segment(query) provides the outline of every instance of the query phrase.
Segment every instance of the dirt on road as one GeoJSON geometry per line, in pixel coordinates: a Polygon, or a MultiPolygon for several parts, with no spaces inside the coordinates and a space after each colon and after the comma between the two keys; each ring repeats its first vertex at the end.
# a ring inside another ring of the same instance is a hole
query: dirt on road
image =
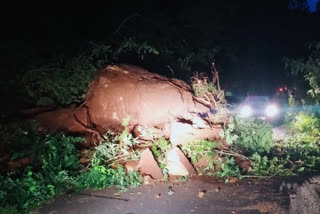
{"type": "Polygon", "coordinates": [[[202,213],[229,214],[282,213],[289,213],[289,194],[279,190],[282,181],[279,179],[248,179],[234,183],[230,183],[226,184],[222,181],[217,181],[210,177],[197,177],[182,183],[159,183],[152,185],[146,185],[120,193],[114,188],[97,191],[89,191],[68,195],[61,196],[51,203],[41,208],[36,212],[40,214],[45,213],[56,214],[60,213],[67,214],[75,213],[80,214],[100,214],[104,213],[109,214],[142,214],[146,213],[159,214],[193,214],[202,213]]]}

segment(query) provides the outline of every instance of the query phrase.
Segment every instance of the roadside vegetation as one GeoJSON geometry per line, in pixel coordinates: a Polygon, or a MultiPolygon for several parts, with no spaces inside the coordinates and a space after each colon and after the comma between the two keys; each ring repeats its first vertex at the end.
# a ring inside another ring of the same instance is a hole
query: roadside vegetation
{"type": "Polygon", "coordinates": [[[290,134],[287,138],[279,141],[272,140],[272,131],[270,126],[259,120],[246,120],[235,117],[231,117],[225,127],[223,135],[229,145],[224,151],[222,157],[224,161],[221,168],[221,172],[217,173],[217,177],[225,177],[227,182],[229,176],[246,177],[252,177],[293,176],[303,173],[312,173],[319,172],[320,166],[320,145],[319,141],[320,127],[319,103],[320,63],[320,42],[314,42],[307,45],[310,55],[304,59],[285,59],[286,66],[292,73],[293,77],[298,79],[303,78],[309,86],[305,88],[301,87],[305,84],[294,85],[288,93],[288,101],[289,105],[287,109],[285,123],[283,126],[287,128],[290,134]],[[241,163],[236,165],[235,158],[239,158],[246,164],[250,163],[250,168],[246,167],[241,169],[241,163]]]}

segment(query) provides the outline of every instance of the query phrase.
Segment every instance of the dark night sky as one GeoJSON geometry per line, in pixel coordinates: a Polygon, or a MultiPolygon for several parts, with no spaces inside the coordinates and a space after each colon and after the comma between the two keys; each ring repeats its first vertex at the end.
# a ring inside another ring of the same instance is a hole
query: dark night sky
{"type": "Polygon", "coordinates": [[[319,0],[308,0],[308,5],[309,3],[310,10],[314,12],[316,9],[317,4],[319,0]]]}
{"type": "MultiPolygon", "coordinates": [[[[288,10],[288,4],[286,0],[278,1],[274,0],[266,1],[222,1],[188,1],[162,1],[156,2],[150,1],[140,2],[124,1],[115,3],[91,4],[78,2],[74,5],[59,4],[55,2],[46,2],[41,5],[20,4],[18,8],[14,5],[2,8],[1,18],[2,22],[2,39],[0,45],[3,60],[1,64],[7,68],[13,63],[18,64],[20,59],[30,59],[37,56],[48,57],[54,52],[68,52],[78,48],[85,42],[93,40],[103,40],[109,37],[125,18],[136,12],[142,15],[138,18],[146,20],[159,16],[163,19],[169,19],[170,23],[181,26],[192,26],[192,30],[184,34],[194,41],[200,40],[204,34],[213,35],[220,33],[225,40],[235,48],[238,61],[223,66],[222,77],[226,85],[251,88],[255,90],[265,89],[267,90],[285,81],[285,70],[282,61],[283,57],[297,57],[304,56],[306,41],[319,40],[318,19],[312,15],[306,16],[300,15],[292,16],[288,10]],[[219,13],[223,18],[219,21],[219,13]]],[[[128,23],[133,28],[139,29],[138,24],[133,21],[128,23]]],[[[6,68],[1,70],[6,73],[6,68]]],[[[160,32],[166,29],[159,29],[160,32]]],[[[148,26],[144,30],[148,31],[148,26]]]]}

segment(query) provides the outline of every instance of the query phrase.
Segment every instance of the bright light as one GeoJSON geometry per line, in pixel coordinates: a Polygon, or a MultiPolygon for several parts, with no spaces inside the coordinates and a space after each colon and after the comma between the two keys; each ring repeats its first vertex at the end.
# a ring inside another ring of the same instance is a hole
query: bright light
{"type": "Polygon", "coordinates": [[[265,113],[267,117],[272,117],[276,116],[279,112],[279,110],[277,106],[272,104],[273,105],[268,105],[265,110],[265,113]]]}
{"type": "Polygon", "coordinates": [[[241,107],[240,112],[240,116],[244,118],[252,116],[253,112],[252,108],[248,105],[244,105],[246,106],[241,107]]]}
{"type": "Polygon", "coordinates": [[[279,88],[279,91],[282,92],[283,90],[283,88],[279,88]]]}

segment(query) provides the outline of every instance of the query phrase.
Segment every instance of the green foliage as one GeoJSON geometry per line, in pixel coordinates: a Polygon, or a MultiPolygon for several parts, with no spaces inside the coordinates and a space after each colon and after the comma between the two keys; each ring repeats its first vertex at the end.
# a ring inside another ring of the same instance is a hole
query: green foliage
{"type": "Polygon", "coordinates": [[[138,171],[130,172],[127,174],[122,166],[120,166],[115,169],[110,167],[111,162],[116,160],[123,155],[130,157],[134,156],[139,155],[139,153],[132,151],[130,156],[129,153],[129,149],[138,142],[134,137],[128,132],[127,127],[130,121],[130,117],[128,115],[123,121],[122,125],[126,128],[123,131],[120,135],[115,135],[111,132],[107,132],[104,136],[106,141],[99,145],[95,147],[94,152],[92,156],[91,163],[91,168],[79,176],[77,182],[77,189],[80,190],[88,188],[97,189],[102,189],[107,187],[116,185],[123,190],[127,189],[129,187],[135,187],[141,185],[142,179],[138,171]]]}
{"type": "MultiPolygon", "coordinates": [[[[221,91],[218,91],[216,87],[213,83],[209,81],[207,77],[204,76],[204,74],[201,74],[195,73],[193,77],[191,79],[191,85],[194,95],[198,97],[203,97],[210,93],[214,95],[218,95],[224,92],[221,91]]],[[[224,98],[224,95],[223,96],[224,98]]]]}
{"type": "Polygon", "coordinates": [[[208,169],[212,169],[213,167],[213,158],[215,154],[214,150],[217,146],[217,143],[209,141],[204,140],[200,140],[202,141],[193,142],[186,144],[182,145],[181,148],[185,155],[189,158],[190,158],[192,163],[196,163],[200,158],[205,157],[209,163],[209,165],[208,169]]]}
{"type": "Polygon", "coordinates": [[[8,206],[4,207],[0,207],[0,214],[18,214],[20,213],[17,209],[16,207],[12,206],[8,206]]]}
{"type": "Polygon", "coordinates": [[[258,152],[258,153],[265,152],[269,152],[273,145],[272,136],[272,131],[271,126],[266,124],[264,121],[256,119],[251,120],[247,120],[237,117],[230,117],[229,121],[227,126],[221,134],[225,138],[227,143],[234,147],[238,150],[245,154],[252,154],[258,152]]]}
{"type": "Polygon", "coordinates": [[[160,138],[155,141],[154,141],[152,146],[151,149],[153,154],[159,165],[160,169],[161,169],[164,176],[164,180],[167,180],[168,178],[168,171],[166,167],[166,162],[165,157],[166,153],[172,146],[167,140],[163,138],[160,138]]]}
{"type": "MultiPolygon", "coordinates": [[[[309,114],[300,112],[292,119],[290,126],[293,130],[293,135],[289,138],[277,144],[270,143],[270,136],[266,137],[267,141],[263,143],[262,133],[270,135],[267,131],[260,132],[256,129],[271,129],[260,121],[252,121],[242,120],[240,121],[235,118],[230,118],[228,128],[224,130],[223,136],[229,141],[230,145],[229,151],[222,154],[225,156],[239,153],[248,157],[251,163],[252,170],[248,172],[244,171],[240,171],[241,175],[246,174],[250,174],[247,176],[289,176],[296,175],[302,172],[317,171],[320,169],[320,155],[319,132],[320,128],[319,123],[319,119],[313,114],[309,114]],[[260,138],[260,143],[255,143],[258,139],[251,136],[252,140],[244,140],[244,137],[251,137],[250,133],[257,134],[260,138]],[[264,144],[266,148],[263,148],[264,144]]],[[[233,176],[238,174],[239,170],[233,166],[234,162],[228,159],[221,162],[221,172],[217,172],[217,176],[223,177],[233,176]]]]}
{"type": "Polygon", "coordinates": [[[102,165],[98,159],[93,160],[93,164],[91,169],[81,174],[77,179],[77,191],[82,190],[87,188],[96,189],[101,189],[105,188],[109,186],[117,186],[123,190],[127,189],[129,187],[136,187],[142,184],[142,178],[138,171],[130,172],[127,174],[122,166],[117,167],[119,168],[114,169],[104,165],[102,165]]]}
{"type": "Polygon", "coordinates": [[[286,67],[291,70],[292,74],[295,75],[303,75],[305,80],[309,83],[310,88],[307,92],[307,93],[312,100],[317,104],[319,104],[320,100],[320,89],[319,85],[320,81],[320,42],[316,42],[312,43],[309,43],[307,47],[309,49],[310,53],[309,58],[305,59],[286,60],[286,67]]]}
{"type": "Polygon", "coordinates": [[[171,144],[165,139],[164,138],[160,138],[154,142],[151,149],[153,153],[156,158],[164,158],[164,156],[167,151],[167,150],[171,148],[171,144]]]}
{"type": "Polygon", "coordinates": [[[97,70],[106,65],[116,61],[122,54],[137,54],[142,60],[147,55],[158,55],[159,53],[153,46],[146,42],[137,42],[132,38],[128,38],[117,44],[111,44],[107,45],[102,43],[98,44],[91,43],[91,47],[74,57],[69,58],[63,57],[56,59],[44,66],[38,66],[24,73],[21,83],[21,93],[28,104],[36,106],[50,106],[54,105],[65,106],[73,103],[78,104],[84,101],[88,88],[89,84],[97,70]]]}
{"type": "Polygon", "coordinates": [[[95,151],[93,155],[93,158],[96,159],[102,159],[106,161],[112,160],[113,159],[118,155],[120,151],[120,145],[112,141],[110,142],[111,141],[107,142],[106,142],[95,147],[95,151]]]}
{"type": "Polygon", "coordinates": [[[41,155],[38,160],[43,164],[40,170],[32,167],[27,167],[24,171],[11,174],[9,174],[5,177],[0,175],[0,206],[15,206],[20,211],[26,211],[34,208],[40,205],[45,201],[55,196],[73,188],[74,178],[76,175],[79,168],[79,162],[74,144],[83,140],[79,138],[66,137],[59,133],[58,135],[48,136],[38,142],[42,146],[36,145],[37,151],[36,152],[41,155]]]}
{"type": "Polygon", "coordinates": [[[223,161],[220,164],[221,170],[218,172],[216,174],[218,178],[224,178],[226,183],[230,182],[229,181],[229,177],[236,177],[241,178],[241,172],[238,166],[236,164],[235,166],[234,158],[232,157],[225,157],[223,161]]]}
{"type": "Polygon", "coordinates": [[[113,133],[108,131],[104,136],[105,141],[103,142],[99,145],[95,147],[95,150],[93,154],[93,159],[99,159],[105,163],[116,160],[119,156],[124,155],[130,156],[127,158],[138,158],[140,154],[138,151],[128,151],[133,148],[133,146],[139,143],[137,138],[134,138],[132,134],[128,132],[128,127],[130,120],[130,116],[127,116],[127,117],[123,119],[123,123],[124,129],[120,135],[116,135],[113,133]]]}
{"type": "Polygon", "coordinates": [[[22,88],[21,92],[28,103],[38,106],[45,106],[60,105],[65,106],[74,103],[79,103],[84,100],[88,87],[88,85],[96,71],[96,69],[88,57],[81,54],[80,56],[73,58],[69,61],[65,62],[58,61],[53,65],[30,70],[25,73],[22,80],[22,88]]]}
{"type": "Polygon", "coordinates": [[[142,179],[138,172],[126,173],[123,167],[119,167],[115,169],[109,166],[108,160],[113,158],[119,154],[119,147],[115,147],[115,142],[119,142],[119,138],[111,142],[111,144],[103,144],[97,147],[93,156],[91,164],[89,168],[85,170],[80,164],[77,150],[75,144],[84,140],[82,138],[72,137],[67,137],[62,134],[56,134],[43,137],[37,135],[33,136],[29,136],[28,140],[36,139],[33,143],[33,166],[29,166],[22,170],[18,170],[5,176],[0,176],[0,207],[4,210],[8,210],[14,212],[14,208],[20,212],[27,212],[39,206],[46,201],[58,195],[68,191],[80,191],[88,188],[99,189],[109,186],[115,185],[124,190],[129,187],[141,185],[142,179]]]}
{"type": "Polygon", "coordinates": [[[138,57],[142,59],[143,60],[146,55],[152,55],[150,54],[159,55],[159,51],[152,45],[145,41],[140,43],[140,42],[135,41],[133,38],[126,38],[128,39],[124,39],[122,43],[120,43],[119,48],[114,52],[113,56],[114,60],[118,58],[120,54],[129,53],[134,53],[138,55],[138,57]]]}
{"type": "Polygon", "coordinates": [[[320,125],[320,121],[314,114],[310,114],[302,112],[301,112],[297,114],[291,124],[292,128],[301,133],[305,133],[310,134],[313,136],[319,136],[320,125]]]}
{"type": "MultiPolygon", "coordinates": [[[[266,156],[260,156],[260,155],[256,153],[251,157],[252,165],[252,170],[249,174],[260,176],[289,176],[296,175],[295,171],[293,166],[288,163],[290,163],[289,156],[283,158],[281,157],[275,157],[271,158],[271,159],[266,156]]],[[[302,168],[299,168],[298,171],[301,171],[302,168]]]]}

